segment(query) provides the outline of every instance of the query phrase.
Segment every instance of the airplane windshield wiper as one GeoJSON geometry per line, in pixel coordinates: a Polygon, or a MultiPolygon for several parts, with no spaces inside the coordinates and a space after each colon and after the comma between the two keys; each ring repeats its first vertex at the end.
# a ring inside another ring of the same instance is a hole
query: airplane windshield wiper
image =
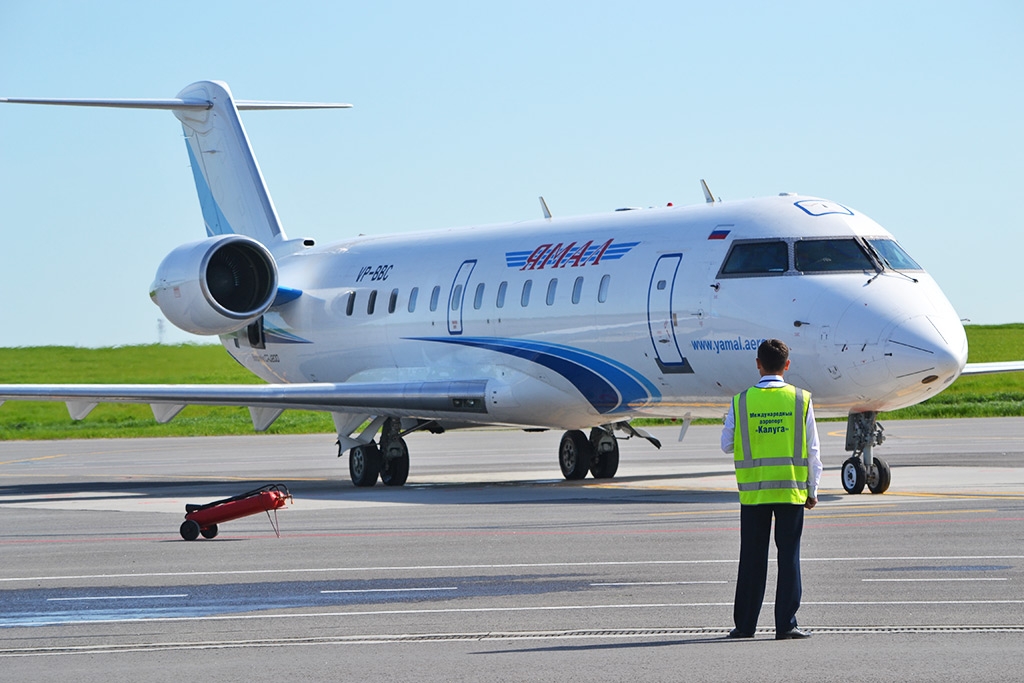
{"type": "Polygon", "coordinates": [[[870,284],[887,268],[895,273],[900,275],[910,280],[916,284],[919,280],[895,268],[888,259],[887,259],[871,244],[870,240],[865,239],[864,244],[882,267],[876,274],[869,279],[866,284],[870,284]]]}

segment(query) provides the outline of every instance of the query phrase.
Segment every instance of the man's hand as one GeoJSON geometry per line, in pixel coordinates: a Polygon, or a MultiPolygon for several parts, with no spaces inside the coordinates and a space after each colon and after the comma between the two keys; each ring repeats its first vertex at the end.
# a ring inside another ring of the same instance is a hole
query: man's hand
{"type": "Polygon", "coordinates": [[[804,505],[805,508],[809,510],[815,507],[817,503],[817,498],[813,497],[808,497],[804,505]]]}

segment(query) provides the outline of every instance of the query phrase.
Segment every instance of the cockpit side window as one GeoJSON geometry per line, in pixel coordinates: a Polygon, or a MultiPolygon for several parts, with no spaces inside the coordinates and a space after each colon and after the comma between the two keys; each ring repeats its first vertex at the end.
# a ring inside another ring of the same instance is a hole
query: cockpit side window
{"type": "Polygon", "coordinates": [[[918,264],[893,240],[884,238],[870,238],[866,240],[871,247],[875,249],[878,253],[885,261],[887,265],[896,270],[902,271],[907,270],[923,270],[923,268],[918,264]]]}
{"type": "Polygon", "coordinates": [[[807,273],[850,271],[872,271],[877,270],[868,255],[858,242],[851,238],[803,240],[795,242],[794,248],[795,266],[796,270],[807,273]]]}
{"type": "Polygon", "coordinates": [[[720,271],[720,276],[747,276],[782,275],[788,268],[789,259],[788,252],[788,245],[782,240],[764,240],[751,242],[738,242],[734,243],[720,271]]]}

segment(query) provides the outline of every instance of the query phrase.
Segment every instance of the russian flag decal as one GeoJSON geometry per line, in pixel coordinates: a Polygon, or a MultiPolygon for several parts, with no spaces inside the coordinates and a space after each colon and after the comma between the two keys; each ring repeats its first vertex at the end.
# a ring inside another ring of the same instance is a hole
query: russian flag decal
{"type": "Polygon", "coordinates": [[[709,234],[708,240],[724,240],[727,236],[731,230],[714,230],[709,234]]]}

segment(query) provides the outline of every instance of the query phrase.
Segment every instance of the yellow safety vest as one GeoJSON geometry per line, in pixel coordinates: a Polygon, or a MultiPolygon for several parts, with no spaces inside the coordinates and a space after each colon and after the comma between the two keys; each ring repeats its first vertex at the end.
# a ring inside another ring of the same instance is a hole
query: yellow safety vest
{"type": "Polygon", "coordinates": [[[734,443],[734,459],[741,505],[751,505],[779,503],[803,505],[808,496],[808,457],[805,430],[810,393],[788,384],[777,388],[753,387],[735,396],[733,402],[735,422],[734,443]]]}

